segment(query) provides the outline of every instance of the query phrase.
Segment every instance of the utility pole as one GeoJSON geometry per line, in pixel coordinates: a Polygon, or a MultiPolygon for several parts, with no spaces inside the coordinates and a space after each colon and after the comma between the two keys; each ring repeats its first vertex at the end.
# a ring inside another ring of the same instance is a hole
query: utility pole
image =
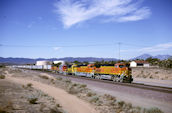
{"type": "Polygon", "coordinates": [[[120,60],[120,47],[121,43],[120,42],[118,43],[119,49],[119,62],[120,60]]]}

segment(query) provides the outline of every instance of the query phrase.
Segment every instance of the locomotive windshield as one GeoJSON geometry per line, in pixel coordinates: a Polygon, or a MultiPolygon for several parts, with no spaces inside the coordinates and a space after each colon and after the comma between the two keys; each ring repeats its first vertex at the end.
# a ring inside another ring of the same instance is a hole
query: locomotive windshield
{"type": "Polygon", "coordinates": [[[119,65],[120,69],[121,68],[125,67],[125,65],[119,65]]]}
{"type": "Polygon", "coordinates": [[[66,67],[71,68],[72,65],[69,65],[66,67]]]}

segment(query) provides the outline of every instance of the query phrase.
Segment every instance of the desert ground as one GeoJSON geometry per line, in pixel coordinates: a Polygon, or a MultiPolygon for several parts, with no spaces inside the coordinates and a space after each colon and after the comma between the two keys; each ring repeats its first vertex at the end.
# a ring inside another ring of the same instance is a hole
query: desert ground
{"type": "Polygon", "coordinates": [[[149,79],[164,80],[171,80],[172,82],[172,69],[167,69],[163,68],[165,69],[158,67],[133,67],[132,70],[132,76],[135,78],[145,78],[149,79]]]}
{"type": "MultiPolygon", "coordinates": [[[[42,72],[36,72],[28,70],[19,69],[11,68],[0,68],[0,75],[1,76],[0,83],[0,112],[8,113],[12,112],[19,113],[162,113],[163,111],[157,108],[145,108],[141,106],[136,106],[129,103],[121,100],[107,93],[107,94],[98,93],[87,86],[87,85],[71,81],[70,79],[66,78],[58,77],[54,77],[42,72]]],[[[169,111],[164,111],[167,113],[169,111]]]]}

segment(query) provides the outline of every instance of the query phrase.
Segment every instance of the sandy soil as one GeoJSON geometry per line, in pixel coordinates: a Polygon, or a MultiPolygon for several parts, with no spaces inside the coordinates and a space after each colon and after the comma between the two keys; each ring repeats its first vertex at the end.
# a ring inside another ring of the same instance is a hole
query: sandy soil
{"type": "Polygon", "coordinates": [[[166,69],[155,67],[133,67],[132,70],[132,76],[135,78],[146,78],[160,80],[172,80],[172,69],[166,69]]]}
{"type": "Polygon", "coordinates": [[[39,89],[46,93],[50,96],[54,97],[62,106],[67,112],[72,113],[98,113],[91,105],[78,98],[74,96],[69,94],[63,90],[59,88],[54,87],[31,80],[22,79],[22,78],[7,77],[7,81],[8,80],[12,82],[23,84],[32,83],[34,88],[39,89]]]}
{"type": "Polygon", "coordinates": [[[23,85],[16,83],[10,81],[6,79],[0,79],[0,113],[52,113],[52,111],[57,112],[65,113],[60,105],[56,102],[55,102],[54,98],[51,97],[39,90],[34,89],[32,86],[23,85]],[[30,100],[33,100],[36,99],[35,101],[30,102],[30,100]]]}
{"type": "Polygon", "coordinates": [[[141,89],[128,87],[116,85],[114,85],[103,83],[93,81],[77,79],[78,78],[74,79],[72,77],[72,80],[78,83],[82,83],[87,84],[88,88],[89,88],[99,94],[109,94],[116,97],[117,99],[122,100],[129,103],[132,103],[133,106],[138,106],[146,108],[155,107],[159,108],[166,113],[171,113],[172,109],[172,95],[170,94],[163,93],[161,92],[157,92],[149,90],[148,91],[141,89]]]}
{"type": "MultiPolygon", "coordinates": [[[[62,79],[60,76],[54,75],[55,79],[53,78],[52,74],[47,74],[39,71],[35,71],[19,69],[7,69],[4,74],[8,75],[6,79],[7,80],[14,83],[18,83],[23,84],[32,83],[34,88],[39,89],[50,96],[56,99],[57,102],[61,105],[64,110],[70,113],[85,113],[83,112],[94,113],[98,112],[103,113],[115,113],[113,112],[122,113],[142,113],[150,113],[147,109],[141,108],[143,104],[148,105],[146,106],[152,107],[148,101],[144,101],[145,98],[142,98],[142,96],[136,98],[136,96],[132,94],[138,93],[137,90],[130,90],[129,88],[125,87],[122,88],[118,87],[114,87],[113,85],[109,84],[105,84],[100,82],[96,82],[78,79],[78,81],[72,79],[66,78],[62,79]],[[132,104],[123,102],[128,100],[132,101],[131,102],[135,103],[136,106],[132,106],[132,104]],[[80,84],[75,84],[78,82],[80,84]],[[148,112],[143,112],[146,110],[148,112]],[[97,94],[94,93],[97,92],[97,94]],[[140,107],[137,106],[140,105],[140,107]],[[88,84],[86,85],[83,84],[88,84]],[[125,100],[123,101],[120,100],[125,100]]],[[[165,109],[167,108],[166,113],[171,113],[167,111],[169,111],[171,107],[167,105],[165,109]]],[[[151,95],[150,91],[148,95],[151,95]]],[[[166,106],[164,103],[163,107],[166,106]]],[[[163,95],[160,95],[160,99],[161,97],[163,95]]],[[[158,105],[161,106],[162,104],[158,105]]]]}

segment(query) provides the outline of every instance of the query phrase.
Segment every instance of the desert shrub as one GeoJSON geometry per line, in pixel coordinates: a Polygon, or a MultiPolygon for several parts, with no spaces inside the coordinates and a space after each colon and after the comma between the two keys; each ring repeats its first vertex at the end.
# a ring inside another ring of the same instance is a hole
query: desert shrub
{"type": "Polygon", "coordinates": [[[128,103],[127,106],[128,108],[132,108],[132,104],[130,103],[128,103]]]}
{"type": "Polygon", "coordinates": [[[118,107],[123,107],[125,103],[124,101],[119,101],[116,103],[120,106],[118,107]]]}
{"type": "Polygon", "coordinates": [[[88,92],[86,96],[91,97],[91,96],[95,96],[97,94],[90,92],[88,92]]]}
{"type": "Polygon", "coordinates": [[[28,83],[27,86],[28,87],[32,87],[33,84],[32,83],[28,83]]]}
{"type": "Polygon", "coordinates": [[[55,78],[58,80],[62,80],[62,78],[60,77],[55,78]]]}
{"type": "Polygon", "coordinates": [[[5,68],[7,66],[3,65],[0,65],[0,68],[5,68]]]}
{"type": "Polygon", "coordinates": [[[6,111],[7,110],[1,107],[0,108],[0,113],[10,113],[6,111]]]}
{"type": "Polygon", "coordinates": [[[145,113],[164,113],[158,108],[152,108],[144,110],[147,112],[145,113]]]}
{"type": "Polygon", "coordinates": [[[45,79],[49,79],[49,77],[48,76],[44,76],[40,75],[39,77],[45,79]]]}
{"type": "Polygon", "coordinates": [[[75,87],[71,86],[69,88],[68,86],[67,92],[70,94],[77,94],[81,91],[77,88],[73,88],[75,87]]]}
{"type": "Polygon", "coordinates": [[[5,79],[5,75],[0,75],[0,79],[5,79]]]}
{"type": "Polygon", "coordinates": [[[80,88],[84,88],[88,86],[84,84],[82,84],[81,83],[80,88]]]}
{"type": "Polygon", "coordinates": [[[99,99],[99,97],[98,96],[94,96],[90,98],[89,102],[92,103],[96,103],[99,99]]]}
{"type": "Polygon", "coordinates": [[[38,98],[31,98],[27,100],[30,102],[28,103],[33,104],[37,104],[37,102],[38,98]]]}
{"type": "Polygon", "coordinates": [[[47,106],[45,104],[41,103],[40,106],[39,110],[42,112],[45,110],[43,109],[47,106]]]}
{"type": "Polygon", "coordinates": [[[71,80],[70,79],[66,79],[65,82],[67,83],[71,83],[71,80]]]}
{"type": "Polygon", "coordinates": [[[63,107],[59,104],[56,104],[56,107],[63,107]]]}
{"type": "Polygon", "coordinates": [[[141,109],[142,108],[138,106],[137,105],[136,110],[140,111],[141,109]]]}
{"type": "Polygon", "coordinates": [[[54,79],[51,79],[51,83],[54,84],[55,84],[55,83],[54,79]]]}
{"type": "Polygon", "coordinates": [[[80,85],[75,83],[71,85],[74,86],[74,87],[80,85]]]}
{"type": "Polygon", "coordinates": [[[155,74],[158,74],[160,72],[155,72],[155,74]]]}
{"type": "Polygon", "coordinates": [[[116,102],[116,98],[108,94],[104,94],[104,96],[103,97],[107,100],[115,100],[116,102]]]}
{"type": "Polygon", "coordinates": [[[42,94],[42,96],[48,96],[48,94],[42,94]]]}
{"type": "Polygon", "coordinates": [[[62,110],[57,108],[58,107],[53,107],[55,108],[50,108],[50,113],[63,113],[63,111],[62,110]]]}

